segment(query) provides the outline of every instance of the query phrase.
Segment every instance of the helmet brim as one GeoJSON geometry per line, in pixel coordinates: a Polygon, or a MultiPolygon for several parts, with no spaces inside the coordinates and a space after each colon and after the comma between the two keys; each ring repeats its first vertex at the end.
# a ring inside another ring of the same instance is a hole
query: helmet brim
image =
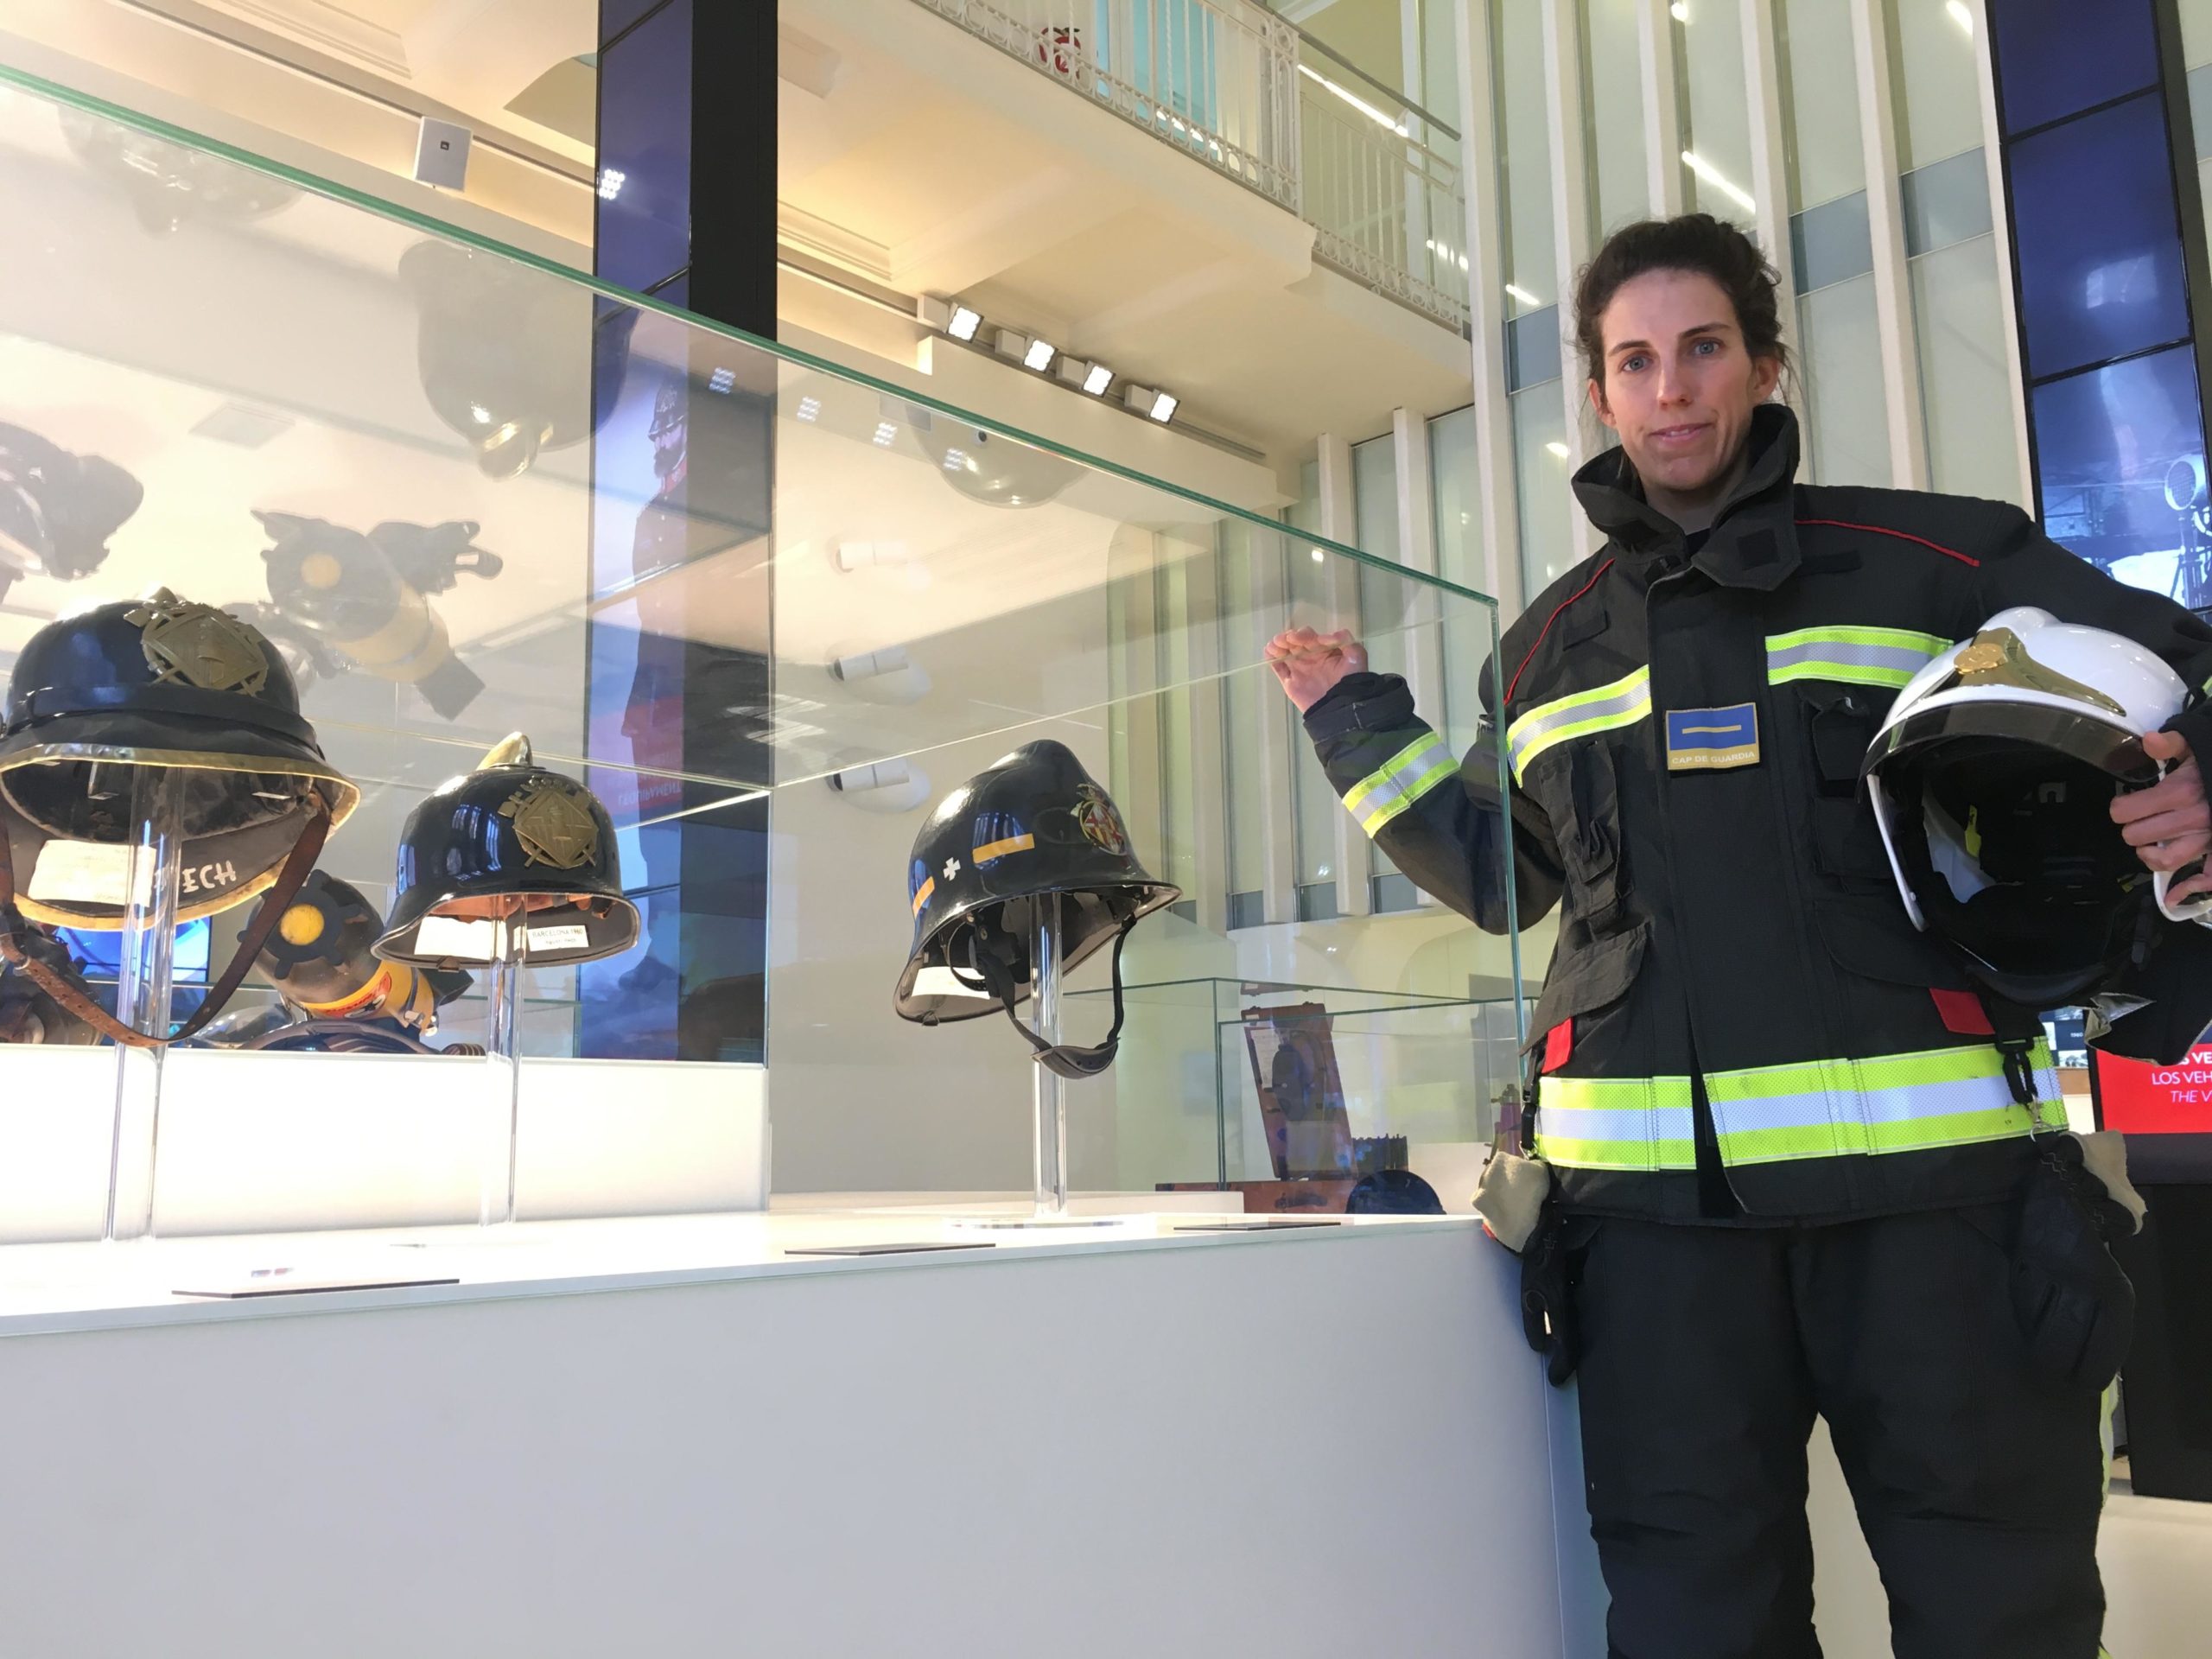
{"type": "Polygon", "coordinates": [[[0,793],[5,793],[7,774],[23,766],[78,761],[300,777],[318,781],[335,831],[359,804],[361,791],[328,763],[315,748],[283,734],[247,726],[138,711],[118,710],[55,716],[0,739],[0,793]]]}
{"type": "MultiPolygon", "coordinates": [[[[949,934],[978,911],[1050,895],[1036,893],[1002,898],[981,895],[950,912],[935,925],[906,963],[894,994],[894,1010],[905,1020],[938,1024],[999,1014],[1005,1006],[984,992],[963,996],[918,990],[918,982],[925,969],[950,968],[942,950],[949,934]]],[[[1063,895],[1091,894],[1104,899],[1135,893],[1137,903],[1124,922],[1095,927],[1072,947],[1064,945],[1060,968],[1063,973],[1072,970],[1147,917],[1181,899],[1181,890],[1169,883],[1121,883],[1072,886],[1055,891],[1063,895]]],[[[1027,981],[1017,983],[1016,1007],[1028,1000],[1031,988],[1027,981]]]]}

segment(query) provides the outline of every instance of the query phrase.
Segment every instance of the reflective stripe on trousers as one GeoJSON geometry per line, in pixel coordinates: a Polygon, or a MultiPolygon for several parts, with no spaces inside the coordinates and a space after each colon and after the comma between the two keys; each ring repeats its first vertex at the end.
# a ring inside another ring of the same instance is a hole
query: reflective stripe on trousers
{"type": "MultiPolygon", "coordinates": [[[[1996,1048],[1987,1046],[1707,1073],[1705,1081],[1722,1160],[1730,1166],[1851,1154],[1877,1154],[2005,1140],[2067,1124],[2052,1054],[2039,1042],[2032,1053],[2037,1097],[2037,1121],[2013,1099],[1996,1048]]],[[[1694,1116],[1689,1077],[1586,1078],[1552,1075],[1539,1084],[1536,1147],[1541,1156],[1564,1167],[1645,1172],[1694,1169],[1694,1116]]]]}

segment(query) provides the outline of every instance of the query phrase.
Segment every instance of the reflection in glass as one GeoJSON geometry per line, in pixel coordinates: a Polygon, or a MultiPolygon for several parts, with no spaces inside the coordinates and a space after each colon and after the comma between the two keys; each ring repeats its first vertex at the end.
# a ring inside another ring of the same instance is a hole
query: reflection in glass
{"type": "Polygon", "coordinates": [[[1558,297],[1544,64],[1542,7],[1530,3],[1491,6],[1502,242],[1501,258],[1509,317],[1552,303],[1558,297]]]}
{"type": "Polygon", "coordinates": [[[1797,313],[1799,367],[1805,431],[1804,476],[1810,481],[1832,484],[1885,484],[1891,480],[1887,399],[1883,384],[1860,126],[1851,23],[1847,10],[1821,0],[1783,0],[1776,13],[1797,313]]]}
{"type": "Polygon", "coordinates": [[[2152,0],[2099,0],[2097,4],[2001,4],[1990,8],[2005,130],[2012,134],[2072,115],[2152,85],[2158,72],[2152,0]]]}
{"type": "Polygon", "coordinates": [[[1749,227],[1758,206],[1750,192],[1752,179],[1750,125],[1739,6],[1725,0],[1684,0],[1670,8],[1680,73],[1685,200],[1691,209],[1749,227]]]}
{"type": "Polygon", "coordinates": [[[2147,94],[2019,140],[2010,145],[2012,206],[2029,375],[2037,379],[2179,340],[2189,333],[2188,308],[2163,108],[2156,96],[2147,94]]]}
{"type": "Polygon", "coordinates": [[[1891,67],[1901,170],[1911,171],[1982,144],[1977,41],[1948,0],[1881,0],[1888,8],[1891,67]]]}
{"type": "Polygon", "coordinates": [[[1985,236],[1916,257],[1909,264],[1932,486],[1937,491],[2018,502],[2024,494],[2012,423],[2001,416],[2016,395],[2005,348],[1994,237],[1985,236]]]}
{"type": "MultiPolygon", "coordinates": [[[[1397,460],[1395,436],[1387,435],[1352,446],[1355,527],[1354,543],[1363,551],[1397,563],[1403,560],[1398,516],[1397,460]]],[[[1411,607],[1416,601],[1414,591],[1391,573],[1363,567],[1360,572],[1360,633],[1368,649],[1372,672],[1406,674],[1408,667],[1408,630],[1414,620],[1411,607]]],[[[1395,874],[1395,867],[1381,849],[1369,844],[1371,869],[1377,874],[1395,874]]]]}
{"type": "MultiPolygon", "coordinates": [[[[1300,916],[1311,906],[1304,894],[1327,885],[1333,894],[1337,817],[1342,810],[1297,717],[1286,699],[1281,714],[1290,746],[1295,821],[1295,880],[1301,896],[1300,916]]],[[[1309,626],[1325,633],[1351,624],[1341,617],[1336,593],[1338,571],[1320,549],[1293,537],[1286,555],[1289,611],[1287,626],[1309,626]]],[[[1318,534],[1321,520],[1318,461],[1300,467],[1300,498],[1285,514],[1293,529],[1318,534]]]]}
{"type": "Polygon", "coordinates": [[[1548,584],[1573,566],[1581,557],[1572,532],[1572,514],[1576,512],[1568,481],[1565,417],[1560,384],[1554,380],[1518,391],[1510,398],[1519,501],[1520,551],[1524,594],[1531,603],[1548,584]]]}
{"type": "Polygon", "coordinates": [[[1650,210],[1644,123],[1643,77],[1635,0],[1582,0],[1582,97],[1595,243],[1612,229],[1647,216],[1650,210]]]}
{"type": "Polygon", "coordinates": [[[2035,392],[2033,410],[2047,533],[2123,582],[2168,595],[2196,610],[2212,609],[2212,504],[2208,504],[2204,445],[2192,352],[2183,346],[2046,384],[2035,392]]]}
{"type": "MultiPolygon", "coordinates": [[[[1478,591],[1484,588],[1476,411],[1472,405],[1433,419],[1429,423],[1433,485],[1432,500],[1433,530],[1440,572],[1450,580],[1478,591]]],[[[1490,649],[1486,614],[1471,620],[1447,610],[1443,630],[1443,678],[1446,704],[1441,719],[1432,710],[1427,716],[1443,732],[1454,753],[1462,753],[1474,742],[1480,714],[1478,677],[1490,649]]]]}

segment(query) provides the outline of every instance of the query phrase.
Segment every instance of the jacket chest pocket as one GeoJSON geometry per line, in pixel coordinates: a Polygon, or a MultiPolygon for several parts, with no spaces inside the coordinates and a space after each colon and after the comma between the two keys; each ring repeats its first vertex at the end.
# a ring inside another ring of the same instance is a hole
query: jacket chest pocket
{"type": "Polygon", "coordinates": [[[1800,695],[1801,718],[1813,784],[1809,809],[1812,849],[1815,868],[1822,876],[1851,888],[1888,887],[1894,881],[1872,807],[1860,784],[1860,766],[1879,726],[1882,710],[1874,694],[1858,687],[1807,687],[1800,695]]]}
{"type": "Polygon", "coordinates": [[[1615,767],[1611,747],[1599,739],[1583,739],[1567,745],[1554,764],[1544,766],[1531,790],[1550,820],[1567,880],[1562,903],[1567,920],[1580,923],[1596,938],[1619,931],[1630,918],[1624,902],[1627,889],[1615,767]]]}

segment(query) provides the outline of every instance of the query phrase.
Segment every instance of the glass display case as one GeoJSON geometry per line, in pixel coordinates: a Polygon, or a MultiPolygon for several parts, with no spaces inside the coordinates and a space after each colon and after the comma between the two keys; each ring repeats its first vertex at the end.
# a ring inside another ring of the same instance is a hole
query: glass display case
{"type": "MultiPolygon", "coordinates": [[[[1298,931],[1235,912],[1224,814],[1230,754],[1266,751],[1274,793],[1233,803],[1247,830],[1288,823],[1297,732],[1262,653],[1292,623],[1356,628],[1433,685],[1445,644],[1497,639],[1490,601],[1243,509],[1190,494],[933,399],[923,373],[882,380],[730,330],[41,82],[0,76],[0,195],[18,232],[0,287],[0,671],[12,676],[9,812],[33,781],[71,791],[77,829],[16,840],[24,939],[104,1014],[156,1034],[193,1019],[271,896],[284,899],[242,988],[174,1047],[118,1046],[20,967],[0,982],[0,1242],[469,1221],[498,1159],[522,1217],[757,1208],[782,1193],[1023,1192],[1029,1185],[1035,1065],[1004,1018],[917,1024],[892,1007],[921,900],[910,854],[934,804],[1020,745],[1056,740],[1112,800],[1133,856],[1179,897],[1136,927],[1131,955],[1219,963],[1234,923],[1298,931]],[[284,843],[242,875],[140,849],[147,737],[64,761],[40,652],[90,613],[147,655],[130,672],[203,726],[223,725],[221,699],[285,681],[347,811],[312,862],[333,908],[292,927],[284,843]],[[535,829],[531,861],[573,870],[596,797],[611,837],[586,849],[617,885],[588,916],[635,910],[634,941],[567,959],[542,944],[585,927],[498,921],[531,950],[506,969],[457,945],[410,991],[372,948],[410,884],[434,880],[410,823],[514,733],[551,779],[471,819],[485,842],[535,829]],[[109,883],[93,926],[42,923],[69,880],[109,883]],[[507,1085],[515,1102],[503,1153],[484,1103],[507,1085]],[[271,968],[308,957],[328,970],[309,992],[271,968]],[[512,979],[512,1034],[488,994],[512,979]]],[[[1249,987],[1188,997],[1149,985],[1129,995],[1123,1071],[1068,1084],[1077,1171],[1136,1192],[1271,1173],[1245,1037],[1249,987]],[[1137,1154],[1085,1166],[1097,1123],[1137,1154]]],[[[1352,1140],[1477,1141],[1513,1043],[1491,1005],[1299,988],[1332,1026],[1352,1140]]],[[[1107,1022],[1105,952],[1070,973],[1067,1040],[1093,1042],[1107,1022]]],[[[1373,927],[1456,922],[1433,909],[1373,927]]]]}
{"type": "MultiPolygon", "coordinates": [[[[1135,1026],[1114,1074],[1116,1184],[1132,1191],[1226,1193],[1233,1208],[1338,1214],[1363,1179],[1395,1170],[1418,1174],[1449,1213],[1466,1211],[1476,1174],[1519,1082],[1516,1012],[1508,984],[1484,999],[1251,980],[1210,978],[1128,988],[1135,1026]]],[[[1096,1005],[1109,993],[1093,989],[1071,1000],[1096,1005]]]]}

